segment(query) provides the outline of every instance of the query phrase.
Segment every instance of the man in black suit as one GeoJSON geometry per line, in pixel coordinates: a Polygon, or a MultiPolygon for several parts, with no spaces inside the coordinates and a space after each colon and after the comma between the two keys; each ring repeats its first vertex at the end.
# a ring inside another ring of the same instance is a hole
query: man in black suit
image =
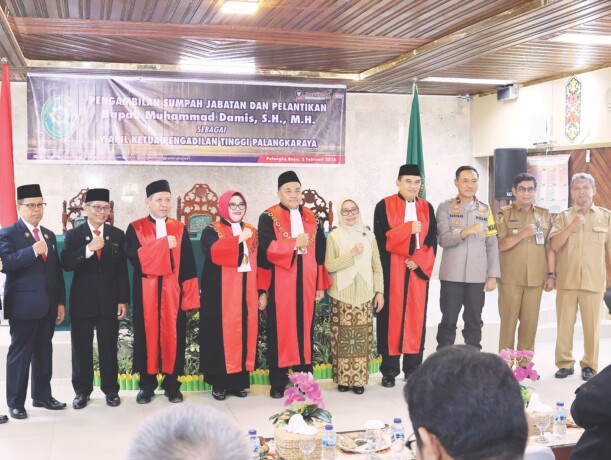
{"type": "Polygon", "coordinates": [[[17,210],[21,219],[0,231],[0,257],[3,262],[3,271],[6,275],[4,302],[5,317],[10,320],[11,343],[7,355],[7,402],[10,409],[10,416],[17,419],[26,419],[25,403],[30,365],[32,376],[31,393],[34,407],[44,407],[50,410],[61,410],[67,406],[52,397],[50,381],[52,376],[52,339],[56,325],[64,321],[65,287],[57,247],[55,233],[39,225],[43,217],[45,204],[38,183],[17,187],[17,210]]]}
{"type": "Polygon", "coordinates": [[[113,407],[120,405],[119,388],[117,381],[118,367],[117,358],[118,322],[126,316],[129,299],[129,282],[127,268],[127,260],[124,250],[124,231],[105,224],[110,214],[110,198],[108,189],[91,189],[86,192],[84,210],[87,216],[87,222],[67,232],[61,256],[63,269],[67,271],[75,271],[70,293],[69,313],[71,321],[72,361],[72,384],[76,394],[73,404],[74,409],[82,409],[86,406],[93,388],[93,336],[95,327],[98,347],[101,378],[101,388],[106,396],[106,403],[113,407]]]}
{"type": "MultiPolygon", "coordinates": [[[[8,416],[4,415],[0,415],[0,424],[4,424],[4,423],[8,422],[8,416]]],[[[0,260],[0,271],[1,271],[3,267],[1,258],[0,260]]],[[[2,303],[0,299],[0,312],[2,309],[2,303]]],[[[1,318],[1,314],[0,316],[1,318]]]]}

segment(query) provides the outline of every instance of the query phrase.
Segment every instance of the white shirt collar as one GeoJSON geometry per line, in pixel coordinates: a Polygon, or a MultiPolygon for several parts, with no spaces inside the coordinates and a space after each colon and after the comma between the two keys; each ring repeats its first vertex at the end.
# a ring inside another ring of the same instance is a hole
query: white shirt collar
{"type": "Polygon", "coordinates": [[[36,227],[39,231],[39,234],[43,233],[40,227],[41,226],[35,227],[33,226],[22,218],[20,216],[20,218],[22,221],[26,226],[31,233],[33,233],[33,231],[36,227]]]}
{"type": "MultiPolygon", "coordinates": [[[[91,232],[91,234],[95,236],[94,230],[96,230],[91,224],[89,221],[90,220],[86,220],[91,232]]],[[[100,236],[104,237],[104,224],[97,229],[100,233],[100,236]]]]}

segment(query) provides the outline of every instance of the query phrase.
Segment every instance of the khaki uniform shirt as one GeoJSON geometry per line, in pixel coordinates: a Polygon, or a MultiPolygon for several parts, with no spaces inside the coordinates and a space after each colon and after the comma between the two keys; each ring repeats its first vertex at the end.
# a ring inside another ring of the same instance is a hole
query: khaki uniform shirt
{"type": "Polygon", "coordinates": [[[443,250],[439,276],[440,280],[447,281],[473,283],[484,283],[488,277],[499,277],[501,273],[499,264],[498,245],[494,220],[488,205],[474,198],[471,203],[461,203],[456,197],[440,203],[436,216],[438,241],[443,250]],[[462,229],[476,222],[481,222],[487,230],[486,236],[470,235],[464,239],[459,236],[462,229]]]}
{"type": "MultiPolygon", "coordinates": [[[[556,270],[558,274],[557,289],[565,289],[584,290],[594,292],[605,292],[607,283],[606,262],[611,260],[611,242],[609,231],[611,224],[611,213],[607,209],[593,205],[585,212],[585,224],[578,227],[572,232],[564,245],[557,253],[556,270]]],[[[568,209],[559,214],[549,235],[550,239],[561,231],[574,220],[577,214],[581,212],[579,208],[575,206],[568,209]]]]}
{"type": "Polygon", "coordinates": [[[501,208],[497,214],[497,230],[499,239],[512,236],[516,234],[529,224],[539,225],[544,237],[545,244],[537,244],[535,235],[525,238],[506,251],[499,251],[501,274],[500,282],[506,284],[531,287],[543,286],[547,276],[548,270],[546,252],[547,243],[552,224],[548,209],[532,205],[529,210],[518,210],[515,203],[501,208]]]}

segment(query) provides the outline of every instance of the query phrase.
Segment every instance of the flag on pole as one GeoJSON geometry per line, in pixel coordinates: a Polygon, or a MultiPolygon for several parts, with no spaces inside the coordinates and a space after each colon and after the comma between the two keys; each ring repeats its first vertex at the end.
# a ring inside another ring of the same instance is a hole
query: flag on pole
{"type": "Polygon", "coordinates": [[[11,224],[17,220],[14,177],[13,154],[12,129],[11,103],[10,88],[10,78],[8,64],[5,60],[2,64],[2,77],[0,93],[0,226],[5,227],[11,224]]]}
{"type": "Polygon", "coordinates": [[[420,118],[419,108],[418,91],[416,83],[414,81],[413,88],[413,97],[411,109],[408,137],[407,154],[406,164],[417,164],[419,167],[423,177],[419,196],[424,199],[426,198],[425,170],[424,166],[422,140],[420,118]]]}

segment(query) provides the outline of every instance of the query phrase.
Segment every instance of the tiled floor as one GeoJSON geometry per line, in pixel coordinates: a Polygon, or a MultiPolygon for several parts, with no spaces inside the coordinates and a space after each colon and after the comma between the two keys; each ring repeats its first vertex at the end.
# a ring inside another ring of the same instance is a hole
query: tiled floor
{"type": "MultiPolygon", "coordinates": [[[[101,460],[120,459],[124,458],[129,442],[140,422],[153,413],[171,405],[163,395],[158,395],[151,404],[143,406],[135,402],[135,391],[125,391],[121,393],[123,403],[117,408],[106,407],[101,391],[96,390],[87,408],[78,411],[71,409],[70,404],[74,396],[69,379],[57,379],[53,381],[54,396],[68,404],[69,408],[63,411],[53,412],[26,405],[29,416],[27,420],[10,420],[6,425],[0,425],[0,460],[70,460],[74,459],[101,460]]],[[[360,429],[367,419],[380,419],[388,422],[397,415],[407,421],[407,409],[402,396],[402,382],[393,389],[387,389],[380,386],[380,374],[373,377],[362,396],[351,393],[339,393],[331,381],[322,382],[323,392],[328,409],[332,412],[336,429],[341,430],[360,429]]],[[[273,430],[268,417],[282,408],[282,400],[271,400],[264,387],[253,387],[246,399],[230,397],[224,402],[216,402],[209,393],[185,393],[185,404],[196,404],[218,408],[234,417],[245,433],[250,428],[255,427],[263,436],[272,436],[273,430]]],[[[536,367],[542,375],[541,380],[530,385],[541,395],[542,402],[552,405],[560,399],[570,406],[574,391],[582,382],[578,373],[564,380],[554,380],[553,343],[537,344],[536,367]]],[[[601,368],[611,363],[611,339],[602,339],[600,349],[601,368]]],[[[0,400],[4,401],[5,381],[0,381],[0,400]]],[[[579,359],[582,348],[576,340],[575,356],[579,359]]],[[[6,411],[0,408],[0,414],[6,411]]]]}

